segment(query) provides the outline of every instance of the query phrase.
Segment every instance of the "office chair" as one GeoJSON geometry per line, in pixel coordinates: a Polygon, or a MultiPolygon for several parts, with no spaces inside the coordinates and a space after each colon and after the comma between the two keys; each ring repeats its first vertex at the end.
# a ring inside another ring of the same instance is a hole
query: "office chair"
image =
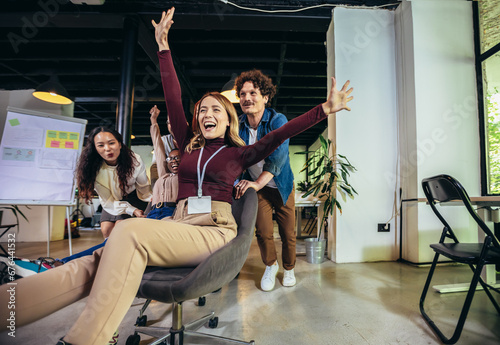
{"type": "MultiPolygon", "coordinates": [[[[233,280],[238,274],[246,260],[253,237],[257,211],[257,195],[254,189],[250,188],[240,199],[233,201],[232,208],[233,215],[238,225],[238,232],[236,237],[226,245],[215,252],[197,266],[189,268],[172,268],[148,267],[143,277],[137,296],[151,300],[173,304],[172,315],[172,325],[170,330],[160,327],[136,327],[134,335],[129,336],[126,345],[135,345],[140,343],[139,333],[147,334],[158,339],[150,344],[176,344],[176,337],[179,345],[183,345],[184,341],[190,338],[206,337],[217,340],[217,344],[254,344],[254,341],[246,342],[193,331],[209,321],[209,327],[217,328],[218,319],[213,312],[200,319],[187,324],[183,324],[182,315],[182,303],[187,300],[198,298],[219,289],[233,280]]],[[[141,323],[145,324],[144,318],[141,323]]]]}
{"type": "Polygon", "coordinates": [[[500,264],[500,244],[494,235],[472,207],[468,194],[460,183],[449,175],[439,175],[422,180],[422,185],[426,198],[434,213],[444,226],[439,243],[429,245],[434,250],[435,254],[422,294],[420,300],[420,311],[427,324],[431,327],[444,344],[453,344],[457,342],[461,334],[478,283],[478,281],[500,315],[500,308],[491,293],[490,289],[500,294],[500,291],[485,283],[481,277],[482,268],[487,264],[500,264]],[[448,339],[424,310],[424,303],[440,254],[454,262],[465,264],[469,266],[473,273],[472,279],[456,326],[452,336],[448,339]],[[465,207],[470,215],[478,225],[479,231],[483,231],[485,236],[484,243],[461,243],[446,220],[438,210],[436,204],[450,201],[458,202],[465,207]],[[453,241],[445,243],[446,238],[453,241]]]}

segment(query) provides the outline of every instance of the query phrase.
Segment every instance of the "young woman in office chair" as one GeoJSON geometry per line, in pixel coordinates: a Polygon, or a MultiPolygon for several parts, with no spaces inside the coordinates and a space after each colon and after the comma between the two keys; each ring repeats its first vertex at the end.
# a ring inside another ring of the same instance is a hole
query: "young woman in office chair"
{"type": "MultiPolygon", "coordinates": [[[[47,315],[89,294],[87,304],[77,321],[59,344],[106,344],[127,312],[137,292],[145,269],[147,265],[165,267],[193,267],[236,236],[236,226],[231,210],[233,183],[243,170],[268,156],[286,139],[301,132],[324,119],[329,115],[348,108],[347,103],[351,98],[347,82],[341,90],[337,90],[334,78],[327,101],[269,134],[253,145],[245,146],[238,134],[238,118],[233,105],[216,91],[203,96],[196,113],[197,127],[190,129],[185,120],[181,99],[180,88],[172,62],[167,38],[174,12],[173,8],[163,15],[158,24],[153,21],[156,39],[159,45],[159,56],[162,80],[167,108],[174,135],[179,146],[182,160],[179,170],[179,191],[177,207],[172,219],[160,221],[142,218],[134,218],[117,224],[105,247],[96,251],[93,255],[76,260],[47,272],[19,280],[16,292],[16,318],[19,326],[47,315]],[[53,290],[54,282],[58,282],[58,288],[53,290]]],[[[0,308],[1,325],[6,326],[7,308],[0,308]]],[[[4,288],[0,293],[0,303],[8,303],[8,291],[4,288]]]]}

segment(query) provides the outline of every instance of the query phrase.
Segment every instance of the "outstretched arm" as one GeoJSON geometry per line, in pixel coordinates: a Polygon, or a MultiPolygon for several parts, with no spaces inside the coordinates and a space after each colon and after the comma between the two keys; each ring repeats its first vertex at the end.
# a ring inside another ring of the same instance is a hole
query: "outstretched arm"
{"type": "Polygon", "coordinates": [[[291,120],[279,128],[270,132],[254,144],[241,148],[241,156],[244,161],[244,169],[267,157],[282,143],[287,139],[292,137],[306,130],[330,115],[342,110],[351,110],[346,104],[354,98],[350,95],[354,88],[347,89],[349,85],[349,80],[345,83],[341,90],[337,90],[336,85],[336,81],[332,77],[332,86],[326,102],[291,120]]]}

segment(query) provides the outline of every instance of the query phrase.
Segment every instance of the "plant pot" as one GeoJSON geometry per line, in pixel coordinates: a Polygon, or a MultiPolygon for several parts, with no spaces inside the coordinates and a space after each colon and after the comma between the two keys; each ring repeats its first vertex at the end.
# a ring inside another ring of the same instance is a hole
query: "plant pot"
{"type": "Polygon", "coordinates": [[[317,238],[306,238],[305,240],[306,258],[306,262],[316,264],[323,262],[326,244],[326,239],[322,239],[318,240],[317,238]]]}

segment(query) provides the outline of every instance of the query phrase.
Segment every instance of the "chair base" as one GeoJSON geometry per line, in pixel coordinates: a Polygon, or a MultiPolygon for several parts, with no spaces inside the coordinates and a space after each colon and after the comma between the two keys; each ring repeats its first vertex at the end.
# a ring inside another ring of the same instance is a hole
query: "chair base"
{"type": "MultiPolygon", "coordinates": [[[[179,325],[177,320],[182,320],[182,307],[181,303],[174,303],[172,314],[173,316],[173,326],[169,329],[162,327],[145,327],[139,326],[135,328],[135,334],[129,337],[127,341],[127,345],[136,343],[140,340],[139,333],[151,336],[151,337],[158,338],[149,345],[159,344],[182,345],[185,343],[189,344],[191,340],[206,338],[211,339],[216,341],[216,344],[240,344],[255,345],[255,342],[252,340],[248,342],[244,341],[195,331],[196,330],[208,322],[211,328],[217,328],[218,319],[213,312],[185,325],[179,325]],[[135,337],[136,341],[131,340],[135,337]]],[[[193,343],[197,344],[200,342],[195,342],[193,343]]]]}

